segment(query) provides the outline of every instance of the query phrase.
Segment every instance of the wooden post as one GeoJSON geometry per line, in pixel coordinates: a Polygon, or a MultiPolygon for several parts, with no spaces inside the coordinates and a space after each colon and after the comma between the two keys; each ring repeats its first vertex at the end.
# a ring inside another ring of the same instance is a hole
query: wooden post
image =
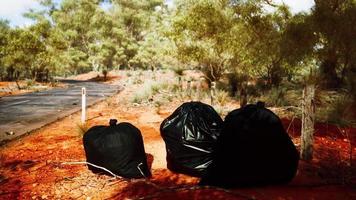
{"type": "Polygon", "coordinates": [[[81,119],[81,123],[84,124],[85,124],[86,118],[86,89],[84,86],[82,89],[82,108],[81,119]]]}
{"type": "Polygon", "coordinates": [[[215,92],[216,87],[216,83],[217,82],[213,81],[211,83],[210,93],[211,97],[211,105],[215,104],[214,103],[215,96],[216,90],[215,92]]]}
{"type": "Polygon", "coordinates": [[[191,80],[187,80],[187,86],[188,96],[191,97],[191,80]]]}
{"type": "Polygon", "coordinates": [[[314,96],[315,98],[315,85],[313,84],[307,84],[304,89],[303,91],[302,114],[302,120],[301,141],[301,151],[300,153],[301,159],[309,161],[310,160],[312,160],[313,156],[313,144],[314,140],[313,135],[314,131],[315,111],[314,96]]]}
{"type": "Polygon", "coordinates": [[[180,91],[182,91],[182,80],[181,82],[182,77],[180,76],[178,76],[178,83],[180,91]]]}

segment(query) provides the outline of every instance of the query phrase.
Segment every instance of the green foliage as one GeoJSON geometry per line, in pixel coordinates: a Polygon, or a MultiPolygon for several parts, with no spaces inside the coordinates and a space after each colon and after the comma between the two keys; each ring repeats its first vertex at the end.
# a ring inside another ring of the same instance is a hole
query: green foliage
{"type": "Polygon", "coordinates": [[[177,53],[176,57],[182,62],[200,68],[208,81],[216,81],[223,77],[225,72],[233,73],[237,76],[248,76],[246,80],[256,78],[263,78],[271,85],[278,86],[284,77],[291,76],[294,72],[288,64],[282,50],[282,36],[287,23],[291,15],[287,7],[282,5],[277,7],[276,12],[268,13],[264,12],[265,1],[241,1],[232,3],[231,1],[222,1],[202,0],[196,1],[186,0],[177,2],[177,9],[172,15],[171,30],[168,35],[174,43],[177,53]]]}
{"type": "Polygon", "coordinates": [[[263,99],[264,102],[266,102],[267,106],[287,106],[288,104],[288,102],[285,96],[286,92],[286,89],[283,87],[279,87],[277,88],[272,88],[265,96],[266,99],[263,99]]]}
{"type": "Polygon", "coordinates": [[[284,38],[285,48],[291,63],[301,63],[307,60],[316,60],[319,66],[319,73],[321,80],[320,85],[327,88],[337,88],[348,82],[347,74],[355,70],[356,56],[356,41],[352,39],[356,30],[355,26],[356,20],[356,2],[352,0],[339,1],[335,0],[326,0],[324,1],[315,1],[315,6],[310,14],[303,13],[295,16],[290,20],[286,29],[284,38]]]}
{"type": "MultiPolygon", "coordinates": [[[[288,101],[283,88],[287,83],[300,84],[311,68],[319,71],[318,82],[330,88],[346,87],[350,93],[355,94],[356,54],[355,26],[356,18],[356,2],[352,0],[318,0],[310,13],[298,13],[293,16],[285,5],[266,4],[265,0],[245,0],[241,1],[219,0],[187,0],[175,1],[175,8],[169,8],[164,5],[164,0],[118,0],[104,1],[110,4],[110,9],[104,10],[101,6],[102,0],[62,0],[57,6],[50,0],[41,0],[42,8],[28,11],[23,15],[35,21],[33,25],[21,28],[12,28],[6,20],[0,20],[0,80],[14,80],[22,78],[40,81],[50,81],[52,76],[83,73],[92,70],[104,73],[113,69],[150,69],[154,71],[161,68],[172,68],[178,76],[182,76],[185,69],[200,69],[208,82],[228,79],[230,89],[232,95],[237,96],[245,87],[249,96],[256,96],[260,93],[267,91],[271,105],[286,105],[288,101]],[[273,5],[273,10],[267,12],[265,7],[273,5]]],[[[142,79],[136,79],[135,83],[143,83],[142,79]]],[[[176,86],[177,91],[181,91],[181,85],[176,86]]],[[[152,92],[157,93],[157,89],[150,90],[152,92]]],[[[152,75],[152,79],[160,78],[152,75]]]]}
{"type": "Polygon", "coordinates": [[[235,41],[236,35],[230,31],[234,28],[233,20],[231,12],[228,8],[228,2],[224,2],[205,0],[194,1],[186,0],[184,1],[177,2],[177,10],[173,13],[172,20],[171,30],[168,34],[170,38],[174,41],[176,47],[178,59],[185,63],[189,63],[200,67],[209,81],[215,81],[220,79],[229,62],[234,59],[233,54],[234,46],[231,41],[235,41]]]}
{"type": "Polygon", "coordinates": [[[24,28],[17,28],[11,29],[6,21],[1,20],[0,27],[0,73],[2,79],[33,78],[40,80],[49,80],[50,76],[83,73],[91,70],[98,71],[106,69],[110,70],[122,66],[141,68],[155,68],[160,65],[158,56],[162,55],[162,51],[157,48],[160,44],[161,39],[157,31],[160,21],[156,7],[162,5],[162,1],[158,0],[136,1],[127,1],[123,0],[111,1],[112,8],[106,11],[101,8],[99,0],[62,0],[57,7],[51,0],[39,2],[44,6],[39,10],[29,10],[24,16],[36,21],[34,25],[24,28]]]}
{"type": "Polygon", "coordinates": [[[327,115],[327,121],[332,123],[337,124],[343,127],[356,126],[356,120],[353,115],[352,111],[350,111],[354,108],[352,108],[354,101],[350,95],[341,95],[333,104],[328,114],[327,115]]]}
{"type": "Polygon", "coordinates": [[[6,73],[6,68],[4,63],[4,59],[3,59],[6,53],[6,47],[8,43],[8,39],[7,39],[10,32],[9,21],[1,19],[0,20],[0,80],[1,80],[5,79],[6,73]]]}
{"type": "Polygon", "coordinates": [[[46,64],[46,51],[45,46],[41,40],[37,36],[33,31],[26,29],[15,29],[10,32],[7,38],[7,44],[5,48],[4,48],[2,60],[4,65],[7,66],[7,79],[12,80],[17,79],[21,76],[36,78],[38,77],[38,73],[44,72],[46,66],[41,64],[46,64]]]}
{"type": "Polygon", "coordinates": [[[132,99],[132,102],[135,103],[142,103],[149,102],[151,98],[159,92],[162,86],[161,87],[161,83],[154,81],[146,81],[136,92],[132,99]]]}
{"type": "Polygon", "coordinates": [[[355,107],[355,100],[351,95],[344,91],[322,91],[317,94],[318,106],[317,105],[316,116],[317,120],[330,123],[340,125],[338,126],[345,127],[356,126],[356,116],[353,111],[355,107]]]}
{"type": "Polygon", "coordinates": [[[154,95],[158,93],[159,93],[160,89],[160,85],[156,84],[154,84],[151,86],[151,91],[153,96],[154,95]]]}
{"type": "Polygon", "coordinates": [[[26,88],[30,88],[35,85],[35,81],[34,81],[31,79],[27,79],[26,82],[26,88]]]}

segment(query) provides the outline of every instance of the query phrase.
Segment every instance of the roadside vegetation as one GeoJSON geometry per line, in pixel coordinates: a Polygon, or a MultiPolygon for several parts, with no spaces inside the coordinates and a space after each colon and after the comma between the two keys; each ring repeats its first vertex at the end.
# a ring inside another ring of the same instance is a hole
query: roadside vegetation
{"type": "MultiPolygon", "coordinates": [[[[56,83],[54,78],[58,76],[65,77],[91,71],[98,72],[105,80],[112,70],[129,70],[131,74],[136,70],[149,70],[152,74],[152,81],[146,84],[132,100],[139,104],[148,97],[156,94],[160,86],[160,77],[154,75],[157,70],[173,70],[177,76],[174,82],[166,82],[164,88],[181,93],[181,85],[189,83],[189,94],[179,94],[183,96],[198,95],[198,99],[203,97],[204,93],[190,92],[195,90],[197,80],[181,80],[185,70],[196,70],[202,73],[198,79],[210,88],[213,81],[216,86],[218,102],[223,104],[228,98],[237,99],[243,103],[254,102],[258,99],[263,100],[270,106],[299,106],[303,87],[311,75],[317,86],[317,93],[328,96],[319,98],[318,103],[327,104],[320,119],[337,122],[339,118],[332,110],[342,113],[347,113],[345,109],[355,109],[356,84],[354,78],[356,74],[356,44],[354,38],[356,18],[356,2],[352,0],[339,1],[333,0],[315,1],[315,5],[310,12],[292,14],[288,6],[265,0],[252,1],[248,0],[234,1],[190,0],[174,1],[173,6],[169,6],[162,0],[131,1],[119,0],[63,0],[58,3],[50,0],[39,0],[42,6],[41,10],[30,10],[23,15],[33,20],[35,24],[25,27],[11,27],[6,19],[0,19],[0,81],[13,81],[26,80],[28,88],[36,81],[56,83]]],[[[143,82],[137,78],[136,83],[143,82]]]]}

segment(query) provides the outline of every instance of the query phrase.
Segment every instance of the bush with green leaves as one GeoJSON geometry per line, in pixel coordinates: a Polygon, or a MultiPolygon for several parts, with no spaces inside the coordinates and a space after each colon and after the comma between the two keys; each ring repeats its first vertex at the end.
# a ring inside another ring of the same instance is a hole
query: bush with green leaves
{"type": "Polygon", "coordinates": [[[323,94],[319,94],[318,104],[316,108],[316,116],[317,120],[334,124],[344,127],[351,126],[356,127],[356,117],[353,111],[355,107],[355,100],[351,95],[346,92],[335,92],[331,91],[325,92],[325,91],[321,93],[323,94]]]}
{"type": "Polygon", "coordinates": [[[272,89],[265,93],[261,100],[265,102],[267,106],[285,106],[289,105],[289,103],[285,96],[286,92],[286,89],[283,87],[273,87],[272,89]]]}

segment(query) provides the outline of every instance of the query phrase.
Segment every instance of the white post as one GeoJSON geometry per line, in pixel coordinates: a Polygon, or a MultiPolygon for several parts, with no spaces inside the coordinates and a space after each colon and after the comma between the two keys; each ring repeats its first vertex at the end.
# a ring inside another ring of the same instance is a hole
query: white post
{"type": "Polygon", "coordinates": [[[85,124],[86,118],[86,89],[84,86],[82,89],[82,108],[81,123],[84,124],[85,124]]]}

